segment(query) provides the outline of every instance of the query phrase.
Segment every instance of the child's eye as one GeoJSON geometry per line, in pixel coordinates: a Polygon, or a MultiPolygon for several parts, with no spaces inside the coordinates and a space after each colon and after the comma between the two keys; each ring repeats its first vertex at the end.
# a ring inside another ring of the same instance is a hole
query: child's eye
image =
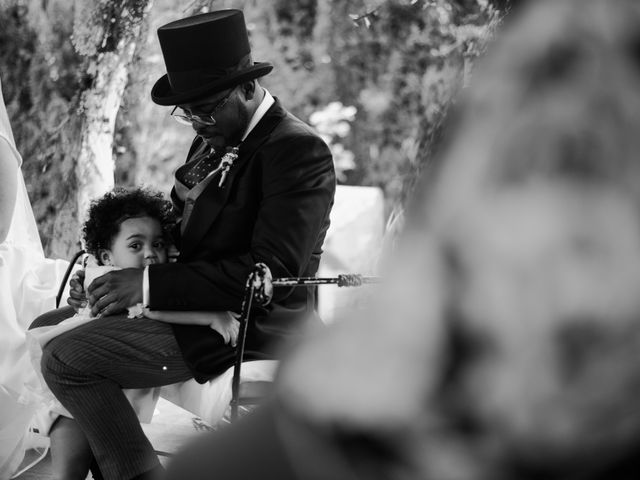
{"type": "Polygon", "coordinates": [[[138,251],[141,247],[141,244],[139,242],[135,242],[129,245],[129,247],[130,249],[138,251]]]}
{"type": "Polygon", "coordinates": [[[159,240],[159,241],[154,242],[153,247],[158,249],[165,248],[165,243],[163,240],[159,240]]]}

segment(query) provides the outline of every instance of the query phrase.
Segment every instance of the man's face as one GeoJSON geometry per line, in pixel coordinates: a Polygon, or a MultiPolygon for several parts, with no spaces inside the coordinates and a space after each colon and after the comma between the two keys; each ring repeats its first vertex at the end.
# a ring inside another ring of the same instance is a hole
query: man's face
{"type": "Polygon", "coordinates": [[[179,105],[174,114],[178,114],[188,118],[194,131],[200,136],[212,147],[224,151],[224,147],[237,145],[248,123],[247,109],[239,87],[234,87],[190,103],[179,105]]]}

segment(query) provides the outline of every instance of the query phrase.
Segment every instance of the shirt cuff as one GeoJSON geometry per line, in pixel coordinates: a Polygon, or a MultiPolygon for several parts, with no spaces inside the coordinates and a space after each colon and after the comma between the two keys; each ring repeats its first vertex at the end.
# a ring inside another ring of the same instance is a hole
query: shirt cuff
{"type": "Polygon", "coordinates": [[[149,266],[144,267],[143,276],[143,282],[142,286],[143,300],[143,306],[148,307],[149,305],[149,296],[150,298],[149,289],[149,266]]]}

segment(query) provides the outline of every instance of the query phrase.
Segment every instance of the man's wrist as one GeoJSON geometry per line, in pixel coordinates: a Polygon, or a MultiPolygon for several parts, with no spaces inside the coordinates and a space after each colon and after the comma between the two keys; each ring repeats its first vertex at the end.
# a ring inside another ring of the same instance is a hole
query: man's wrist
{"type": "Polygon", "coordinates": [[[146,266],[143,271],[142,288],[142,293],[143,297],[142,300],[143,306],[148,307],[150,298],[149,283],[149,266],[146,266]]]}

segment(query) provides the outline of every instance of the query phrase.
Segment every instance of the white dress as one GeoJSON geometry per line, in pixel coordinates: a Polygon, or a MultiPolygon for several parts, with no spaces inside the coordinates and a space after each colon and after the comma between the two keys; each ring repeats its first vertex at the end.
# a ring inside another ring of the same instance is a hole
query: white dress
{"type": "MultiPolygon", "coordinates": [[[[68,263],[60,260],[50,260],[45,258],[22,175],[19,169],[16,176],[17,190],[16,202],[9,232],[5,241],[0,244],[0,479],[8,479],[24,458],[24,440],[29,424],[38,405],[38,400],[32,389],[37,380],[26,349],[25,332],[32,321],[39,315],[54,308],[58,286],[68,263]]],[[[8,143],[14,159],[0,159],[0,161],[15,161],[21,166],[22,159],[16,149],[5,106],[0,83],[0,142],[8,143]]]]}

